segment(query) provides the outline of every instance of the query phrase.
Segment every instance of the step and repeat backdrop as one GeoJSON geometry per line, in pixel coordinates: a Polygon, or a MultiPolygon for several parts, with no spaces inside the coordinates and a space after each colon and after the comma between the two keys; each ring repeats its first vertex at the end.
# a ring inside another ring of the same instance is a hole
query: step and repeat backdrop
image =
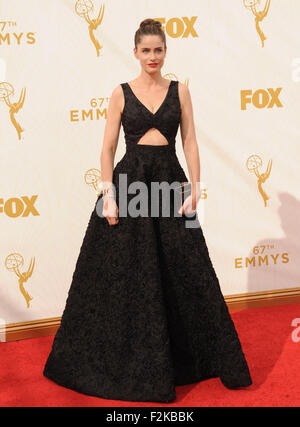
{"type": "MultiPolygon", "coordinates": [[[[167,54],[162,72],[163,77],[178,80],[189,87],[193,103],[194,118],[200,157],[202,194],[198,207],[198,214],[224,295],[299,287],[300,147],[300,0],[192,0],[188,1],[98,0],[0,0],[0,319],[5,324],[61,316],[64,307],[82,240],[101,185],[100,157],[109,100],[113,89],[121,83],[131,81],[140,74],[140,65],[133,52],[135,32],[144,18],[153,18],[162,22],[167,41],[167,54]]],[[[188,171],[179,131],[176,144],[178,157],[187,175],[188,171]]],[[[125,153],[124,133],[121,127],[115,161],[115,165],[125,153]]]]}

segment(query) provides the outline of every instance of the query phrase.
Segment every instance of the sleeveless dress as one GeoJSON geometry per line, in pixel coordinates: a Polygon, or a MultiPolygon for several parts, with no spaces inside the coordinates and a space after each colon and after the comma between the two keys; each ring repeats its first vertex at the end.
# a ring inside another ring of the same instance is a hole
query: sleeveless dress
{"type": "MultiPolygon", "coordinates": [[[[198,382],[210,378],[219,377],[223,385],[230,389],[249,386],[252,382],[248,366],[237,333],[221,291],[218,279],[212,264],[201,227],[186,227],[186,221],[198,219],[196,214],[188,219],[185,215],[153,216],[120,216],[118,224],[110,226],[106,218],[97,213],[102,211],[102,193],[97,199],[83,239],[61,321],[43,372],[44,376],[60,385],[85,394],[114,400],[135,401],[172,402],[176,397],[175,386],[198,382]]],[[[113,182],[116,188],[115,196],[117,204],[122,193],[118,183],[120,174],[126,174],[127,182],[126,192],[131,183],[140,181],[150,188],[151,182],[189,182],[176,156],[175,141],[181,117],[181,111],[178,93],[178,81],[171,80],[167,95],[156,113],[152,113],[134,94],[128,83],[121,83],[125,99],[122,121],[126,144],[126,152],[113,171],[113,182]],[[151,128],[157,129],[168,140],[168,145],[155,145],[137,144],[141,137],[151,128]]],[[[128,199],[132,200],[133,195],[128,195],[128,199]]]]}

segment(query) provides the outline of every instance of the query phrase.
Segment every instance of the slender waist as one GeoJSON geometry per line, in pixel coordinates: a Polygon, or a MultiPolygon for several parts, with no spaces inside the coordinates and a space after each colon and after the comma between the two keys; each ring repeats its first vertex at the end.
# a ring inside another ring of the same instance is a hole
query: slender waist
{"type": "Polygon", "coordinates": [[[131,152],[140,153],[155,153],[159,154],[168,153],[176,153],[175,145],[170,143],[168,144],[160,145],[140,144],[127,144],[126,149],[126,153],[133,153],[131,152]]]}

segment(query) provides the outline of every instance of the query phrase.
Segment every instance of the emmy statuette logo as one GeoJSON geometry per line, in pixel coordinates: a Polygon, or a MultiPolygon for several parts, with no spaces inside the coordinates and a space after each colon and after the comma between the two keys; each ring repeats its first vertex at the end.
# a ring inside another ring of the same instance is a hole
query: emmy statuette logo
{"type": "Polygon", "coordinates": [[[78,0],[75,5],[75,11],[80,17],[84,18],[88,25],[88,27],[90,38],[96,49],[97,56],[100,56],[100,49],[104,46],[101,46],[99,42],[95,37],[94,32],[102,22],[104,13],[104,5],[100,6],[98,17],[95,19],[90,19],[90,13],[94,10],[94,6],[92,0],[78,0]]]}
{"type": "Polygon", "coordinates": [[[262,159],[257,155],[252,155],[247,159],[246,164],[246,166],[248,170],[256,175],[257,179],[257,184],[259,192],[261,195],[264,201],[264,206],[267,207],[267,200],[269,200],[268,196],[265,192],[262,187],[262,185],[269,177],[271,170],[272,164],[272,160],[269,160],[266,172],[262,173],[259,172],[259,168],[262,167],[262,159]]]}
{"type": "Polygon", "coordinates": [[[23,256],[17,253],[12,253],[6,257],[5,262],[5,267],[11,272],[15,273],[18,278],[19,288],[21,293],[25,299],[27,306],[27,308],[30,308],[30,302],[33,298],[29,294],[24,287],[24,285],[32,275],[35,263],[35,257],[31,260],[27,271],[23,272],[20,271],[20,268],[23,266],[24,262],[23,256]]]}
{"type": "Polygon", "coordinates": [[[92,169],[87,170],[84,176],[85,183],[93,187],[93,188],[96,192],[98,197],[102,192],[102,188],[99,188],[99,184],[101,181],[101,172],[100,170],[95,168],[90,168],[92,169]]]}
{"type": "MultiPolygon", "coordinates": [[[[179,81],[178,77],[173,73],[167,73],[163,75],[163,77],[170,80],[179,81]]],[[[189,79],[187,78],[184,83],[188,88],[189,85],[189,79]]]]}
{"type": "Polygon", "coordinates": [[[24,130],[18,122],[16,121],[15,114],[19,112],[19,111],[23,106],[25,99],[26,89],[22,89],[21,92],[19,99],[17,102],[11,102],[10,96],[14,95],[14,88],[10,83],[6,82],[0,82],[0,101],[4,101],[7,106],[9,110],[9,113],[10,119],[17,132],[19,141],[21,138],[21,134],[24,130]]]}
{"type": "Polygon", "coordinates": [[[255,18],[255,26],[258,34],[261,40],[262,46],[263,48],[264,46],[264,42],[267,38],[263,32],[260,27],[260,24],[264,19],[267,15],[269,10],[271,0],[243,0],[244,5],[247,9],[251,10],[255,18]],[[261,7],[261,3],[265,3],[263,8],[259,8],[260,5],[261,7]]]}

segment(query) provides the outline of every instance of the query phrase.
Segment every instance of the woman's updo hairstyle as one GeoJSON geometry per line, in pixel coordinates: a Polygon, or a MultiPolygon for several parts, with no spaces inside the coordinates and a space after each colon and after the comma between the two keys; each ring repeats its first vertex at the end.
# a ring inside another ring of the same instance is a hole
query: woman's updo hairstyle
{"type": "Polygon", "coordinates": [[[164,43],[164,47],[166,48],[166,39],[164,31],[163,31],[161,22],[150,18],[147,18],[140,23],[140,28],[136,31],[134,39],[135,48],[137,49],[137,45],[141,42],[142,37],[145,35],[159,35],[164,43]]]}

